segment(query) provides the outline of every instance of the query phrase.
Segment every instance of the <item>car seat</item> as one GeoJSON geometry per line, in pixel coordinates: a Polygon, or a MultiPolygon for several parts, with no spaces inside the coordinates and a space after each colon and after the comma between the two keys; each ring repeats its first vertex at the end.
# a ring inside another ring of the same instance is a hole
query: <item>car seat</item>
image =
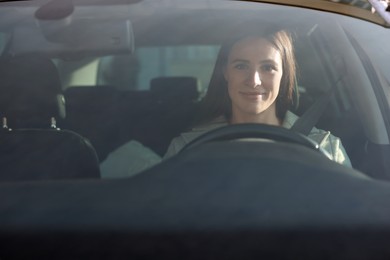
{"type": "Polygon", "coordinates": [[[150,86],[151,92],[155,94],[160,100],[162,102],[169,99],[175,99],[179,102],[183,101],[186,103],[191,102],[197,100],[199,96],[198,83],[196,78],[187,76],[179,76],[177,77],[158,77],[151,80],[150,86]]]}
{"type": "Polygon", "coordinates": [[[60,130],[57,126],[57,120],[61,121],[65,116],[65,101],[62,95],[60,78],[54,64],[49,58],[36,54],[28,54],[2,59],[0,63],[0,113],[3,123],[3,128],[0,132],[0,165],[1,169],[0,181],[54,180],[80,178],[96,178],[100,176],[96,153],[90,142],[73,131],[60,130]]]}
{"type": "Polygon", "coordinates": [[[109,153],[113,151],[128,141],[135,139],[133,133],[139,126],[139,122],[145,118],[153,111],[152,106],[157,103],[151,95],[149,91],[124,91],[118,90],[111,86],[73,86],[65,90],[66,106],[66,110],[67,116],[65,122],[65,128],[73,130],[85,136],[91,141],[97,152],[100,161],[104,161],[109,153]]]}
{"type": "Polygon", "coordinates": [[[154,98],[155,105],[153,107],[154,111],[151,115],[148,120],[146,118],[140,125],[140,129],[142,129],[142,133],[140,132],[136,139],[145,145],[151,148],[161,156],[163,156],[172,139],[177,136],[188,128],[192,122],[196,106],[196,102],[199,98],[198,83],[197,79],[193,77],[176,77],[160,77],[152,79],[150,83],[150,89],[151,93],[154,98]]]}
{"type": "Polygon", "coordinates": [[[51,126],[53,117],[57,122],[65,117],[65,101],[62,94],[60,78],[55,66],[50,59],[34,54],[28,54],[2,60],[0,65],[1,77],[0,113],[3,118],[7,118],[7,123],[15,128],[48,128],[51,126]]]}

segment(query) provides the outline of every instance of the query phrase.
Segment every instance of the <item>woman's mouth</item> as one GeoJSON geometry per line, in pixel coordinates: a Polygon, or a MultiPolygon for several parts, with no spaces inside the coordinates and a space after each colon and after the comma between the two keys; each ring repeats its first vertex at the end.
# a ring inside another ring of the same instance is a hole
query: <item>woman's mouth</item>
{"type": "Polygon", "coordinates": [[[251,100],[256,100],[254,101],[260,100],[264,99],[263,98],[266,94],[266,92],[258,91],[245,91],[241,92],[238,92],[245,98],[251,100]]]}

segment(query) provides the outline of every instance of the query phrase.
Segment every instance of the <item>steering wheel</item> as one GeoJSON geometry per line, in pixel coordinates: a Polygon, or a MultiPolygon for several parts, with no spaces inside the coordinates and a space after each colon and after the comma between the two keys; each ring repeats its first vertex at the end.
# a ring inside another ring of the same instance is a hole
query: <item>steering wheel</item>
{"type": "Polygon", "coordinates": [[[221,141],[228,141],[247,138],[264,139],[282,142],[292,143],[302,145],[311,149],[324,153],[323,149],[321,149],[317,143],[305,136],[301,134],[282,127],[280,127],[262,124],[235,124],[219,128],[209,131],[193,140],[183,147],[182,151],[196,147],[203,144],[212,142],[221,141]]]}

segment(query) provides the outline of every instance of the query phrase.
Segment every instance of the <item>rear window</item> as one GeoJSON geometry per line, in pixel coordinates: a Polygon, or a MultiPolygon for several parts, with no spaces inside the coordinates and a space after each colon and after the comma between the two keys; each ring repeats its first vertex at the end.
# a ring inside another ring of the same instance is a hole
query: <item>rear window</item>
{"type": "Polygon", "coordinates": [[[120,55],[69,61],[59,60],[56,62],[60,72],[64,88],[75,86],[110,86],[120,90],[148,90],[150,87],[150,81],[154,78],[164,76],[191,76],[198,79],[198,86],[200,91],[204,92],[208,85],[217,55],[219,50],[219,46],[214,45],[206,46],[179,46],[148,47],[138,48],[133,55],[120,55]]]}

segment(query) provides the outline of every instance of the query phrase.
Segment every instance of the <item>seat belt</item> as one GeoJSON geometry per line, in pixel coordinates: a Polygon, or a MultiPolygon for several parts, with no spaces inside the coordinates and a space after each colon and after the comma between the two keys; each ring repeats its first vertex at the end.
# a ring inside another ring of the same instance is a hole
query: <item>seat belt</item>
{"type": "Polygon", "coordinates": [[[292,127],[290,129],[296,132],[303,134],[303,135],[308,136],[312,129],[314,127],[325,110],[330,100],[330,98],[333,92],[334,88],[332,88],[327,92],[319,99],[307,110],[304,113],[301,117],[299,117],[292,127]]]}

